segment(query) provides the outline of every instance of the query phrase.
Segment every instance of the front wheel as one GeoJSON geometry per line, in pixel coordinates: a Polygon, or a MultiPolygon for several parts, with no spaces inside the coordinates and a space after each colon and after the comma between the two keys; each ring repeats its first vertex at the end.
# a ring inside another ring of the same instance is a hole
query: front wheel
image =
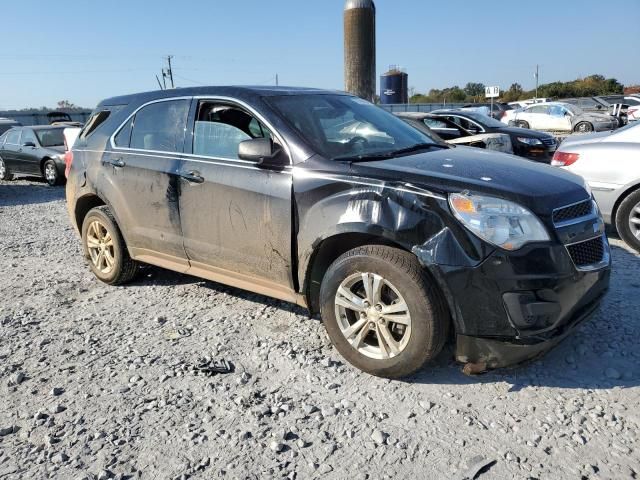
{"type": "Polygon", "coordinates": [[[8,181],[13,180],[13,174],[10,172],[1,156],[0,159],[0,180],[8,181]]]}
{"type": "Polygon", "coordinates": [[[615,221],[618,233],[623,240],[631,247],[640,253],[640,190],[636,190],[625,198],[620,205],[617,211],[615,221]]]}
{"type": "Polygon", "coordinates": [[[138,270],[138,263],[131,259],[127,250],[124,239],[114,217],[107,206],[102,206],[91,209],[83,221],[82,232],[82,239],[84,251],[92,271],[99,280],[110,285],[120,285],[128,282],[134,278],[138,270]]]}
{"type": "Polygon", "coordinates": [[[520,120],[516,122],[516,126],[520,128],[527,129],[529,129],[529,123],[525,121],[520,120]]]}
{"type": "Polygon", "coordinates": [[[59,174],[58,169],[54,161],[50,159],[45,161],[43,167],[43,171],[45,179],[50,186],[55,186],[61,184],[61,179],[59,174]]]}
{"type": "Polygon", "coordinates": [[[336,348],[349,363],[370,374],[388,378],[399,378],[416,372],[427,361],[435,358],[441,350],[446,340],[448,321],[447,309],[435,286],[425,275],[417,259],[410,253],[387,246],[371,245],[354,249],[342,255],[328,269],[322,282],[320,295],[321,315],[329,336],[336,348]]]}
{"type": "Polygon", "coordinates": [[[579,133],[586,133],[593,132],[594,128],[592,124],[588,122],[581,122],[574,127],[574,132],[579,133]]]}

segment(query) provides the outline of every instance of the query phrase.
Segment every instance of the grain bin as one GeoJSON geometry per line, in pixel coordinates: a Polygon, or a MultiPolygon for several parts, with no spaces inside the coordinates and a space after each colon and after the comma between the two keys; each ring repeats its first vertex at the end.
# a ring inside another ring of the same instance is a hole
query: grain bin
{"type": "Polygon", "coordinates": [[[391,66],[388,72],[384,73],[381,77],[381,82],[380,99],[382,104],[404,104],[408,103],[408,74],[395,66],[391,66]]]}
{"type": "Polygon", "coordinates": [[[376,90],[376,8],[373,0],[346,0],[344,15],[344,46],[345,68],[345,90],[369,101],[374,101],[376,90]]]}

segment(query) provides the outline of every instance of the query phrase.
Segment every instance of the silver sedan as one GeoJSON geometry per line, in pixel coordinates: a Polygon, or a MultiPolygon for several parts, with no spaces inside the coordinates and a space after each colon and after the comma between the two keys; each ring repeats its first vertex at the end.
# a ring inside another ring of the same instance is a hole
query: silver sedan
{"type": "Polygon", "coordinates": [[[586,135],[574,135],[568,138],[561,144],[551,164],[582,176],[590,186],[597,203],[606,221],[615,226],[621,238],[634,249],[640,250],[640,124],[634,123],[613,132],[603,132],[586,135]]]}

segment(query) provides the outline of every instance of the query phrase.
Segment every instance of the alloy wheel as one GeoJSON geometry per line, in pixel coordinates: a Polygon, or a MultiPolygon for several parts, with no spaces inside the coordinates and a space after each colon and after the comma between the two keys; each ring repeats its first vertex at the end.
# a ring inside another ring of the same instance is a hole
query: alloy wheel
{"type": "Polygon", "coordinates": [[[0,158],[0,178],[4,178],[4,177],[6,173],[6,167],[4,162],[2,158],[0,158]]]}
{"type": "Polygon", "coordinates": [[[54,165],[50,162],[45,165],[45,178],[50,184],[54,183],[57,179],[57,173],[55,165],[54,165]]]}
{"type": "Polygon", "coordinates": [[[640,240],[640,201],[631,210],[629,217],[629,225],[631,233],[638,239],[640,240]]]}
{"type": "Polygon", "coordinates": [[[335,298],[335,312],[340,330],[351,346],[367,357],[377,359],[388,359],[399,355],[407,346],[411,333],[411,317],[407,303],[396,287],[388,280],[377,274],[371,273],[356,273],[346,278],[339,286],[335,298]]]}
{"type": "Polygon", "coordinates": [[[96,269],[98,269],[102,274],[107,275],[111,273],[115,265],[115,260],[114,243],[110,233],[100,221],[94,220],[89,226],[87,230],[86,239],[87,247],[90,259],[96,269]]]}

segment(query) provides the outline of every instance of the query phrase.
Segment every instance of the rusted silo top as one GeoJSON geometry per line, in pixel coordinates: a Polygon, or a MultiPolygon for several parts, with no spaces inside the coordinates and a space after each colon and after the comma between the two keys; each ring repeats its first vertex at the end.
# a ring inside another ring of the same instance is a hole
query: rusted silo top
{"type": "Polygon", "coordinates": [[[375,10],[375,5],[373,0],[346,0],[345,6],[345,10],[356,9],[371,9],[375,10]]]}

